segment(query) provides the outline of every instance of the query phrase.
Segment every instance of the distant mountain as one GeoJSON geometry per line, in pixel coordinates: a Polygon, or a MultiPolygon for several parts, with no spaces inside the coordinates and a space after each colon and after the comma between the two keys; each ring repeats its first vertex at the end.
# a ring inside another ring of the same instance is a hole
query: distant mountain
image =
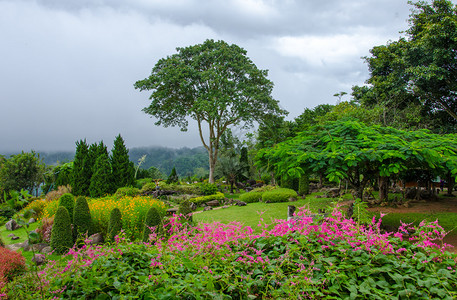
{"type": "MultiPolygon", "coordinates": [[[[190,176],[194,174],[196,168],[203,168],[207,170],[209,169],[208,158],[208,154],[205,148],[201,147],[193,148],[187,148],[187,147],[176,149],[172,148],[160,147],[154,146],[156,147],[141,147],[129,149],[129,156],[131,161],[137,166],[139,160],[143,155],[147,155],[145,161],[140,168],[147,169],[153,166],[159,169],[164,175],[168,176],[174,166],[176,169],[179,176],[190,176]]],[[[65,151],[38,152],[46,165],[56,165],[54,164],[69,162],[73,160],[75,152],[65,151]]],[[[18,154],[18,152],[14,153],[1,153],[7,158],[11,155],[18,154]]]]}

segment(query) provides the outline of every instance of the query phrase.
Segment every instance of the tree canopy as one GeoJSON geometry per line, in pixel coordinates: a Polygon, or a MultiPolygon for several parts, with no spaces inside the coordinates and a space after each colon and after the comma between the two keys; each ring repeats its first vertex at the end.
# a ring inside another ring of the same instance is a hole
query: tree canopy
{"type": "Polygon", "coordinates": [[[330,181],[339,181],[344,178],[354,187],[359,198],[363,198],[363,189],[369,180],[375,180],[378,176],[385,177],[400,173],[408,169],[415,168],[438,170],[443,169],[452,170],[453,174],[457,174],[457,136],[453,134],[445,135],[433,134],[426,130],[410,131],[405,131],[377,125],[368,126],[360,122],[340,120],[321,125],[314,126],[295,137],[277,145],[270,149],[264,149],[257,154],[258,164],[268,165],[276,171],[278,175],[298,178],[306,172],[324,173],[330,181]]]}
{"type": "Polygon", "coordinates": [[[142,111],[157,118],[156,125],[171,126],[178,126],[181,130],[186,131],[188,127],[188,117],[194,119],[197,123],[202,144],[208,150],[210,171],[209,180],[214,183],[214,169],[217,159],[220,139],[222,135],[229,126],[251,127],[255,121],[260,121],[269,115],[283,115],[287,112],[279,108],[278,101],[273,99],[271,95],[273,84],[267,77],[267,71],[258,69],[254,63],[246,56],[246,50],[234,44],[230,45],[223,41],[206,40],[204,43],[183,48],[177,48],[177,53],[159,60],[153,68],[151,74],[148,78],[136,82],[134,86],[141,91],[146,90],[152,91],[150,98],[153,102],[142,111]],[[208,128],[209,136],[205,138],[203,131],[205,124],[208,128]]]}
{"type": "Polygon", "coordinates": [[[416,3],[410,2],[414,7],[409,19],[410,28],[406,31],[406,36],[385,45],[377,46],[370,50],[372,56],[366,58],[369,67],[370,77],[367,82],[369,87],[353,87],[353,96],[364,103],[369,105],[382,104],[387,110],[394,121],[398,113],[414,126],[426,126],[441,132],[455,132],[455,127],[457,123],[457,62],[456,58],[457,44],[457,7],[449,0],[435,0],[430,3],[422,1],[416,3]],[[406,114],[401,114],[403,110],[406,114]],[[418,118],[423,120],[418,122],[418,118]]]}

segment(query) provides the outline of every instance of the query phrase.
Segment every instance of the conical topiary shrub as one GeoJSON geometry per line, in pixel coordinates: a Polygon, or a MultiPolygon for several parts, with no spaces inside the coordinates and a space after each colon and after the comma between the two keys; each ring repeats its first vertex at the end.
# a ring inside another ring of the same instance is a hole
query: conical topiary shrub
{"type": "Polygon", "coordinates": [[[85,196],[81,196],[76,199],[74,211],[73,221],[74,229],[77,233],[77,237],[81,237],[83,236],[92,234],[92,220],[89,207],[86,200],[85,196]]]}
{"type": "Polygon", "coordinates": [[[118,208],[114,208],[111,212],[110,214],[110,218],[108,228],[108,240],[113,241],[114,241],[114,237],[121,231],[122,227],[122,216],[121,212],[118,208]]]}
{"type": "Polygon", "coordinates": [[[145,222],[143,237],[143,242],[148,242],[149,238],[149,236],[152,232],[150,228],[155,226],[156,228],[156,232],[160,231],[159,230],[159,226],[161,223],[161,217],[158,211],[155,207],[151,207],[148,211],[146,215],[145,222]]]}
{"type": "Polygon", "coordinates": [[[63,254],[69,250],[73,245],[73,238],[71,228],[71,219],[67,209],[63,206],[59,206],[55,215],[54,222],[51,233],[51,239],[50,246],[54,249],[56,253],[63,254]]]}
{"type": "MultiPolygon", "coordinates": [[[[70,193],[65,193],[67,194],[63,194],[59,199],[59,205],[57,206],[62,206],[66,208],[67,209],[70,216],[71,217],[73,216],[73,212],[75,204],[75,200],[73,195],[70,193]]],[[[71,220],[72,222],[72,219],[71,220]]]]}

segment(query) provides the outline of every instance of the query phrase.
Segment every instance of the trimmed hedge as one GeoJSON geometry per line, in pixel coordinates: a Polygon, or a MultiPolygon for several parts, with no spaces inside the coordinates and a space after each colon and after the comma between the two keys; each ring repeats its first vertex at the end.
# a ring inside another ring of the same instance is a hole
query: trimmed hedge
{"type": "Polygon", "coordinates": [[[247,203],[251,203],[260,202],[262,199],[263,192],[270,191],[277,189],[277,187],[275,186],[270,185],[266,185],[261,187],[256,188],[249,192],[240,195],[240,200],[245,202],[247,203]]]}
{"type": "Polygon", "coordinates": [[[223,193],[219,192],[215,193],[217,194],[214,194],[206,196],[198,197],[189,199],[189,200],[187,201],[192,202],[198,206],[198,205],[203,204],[210,201],[215,200],[223,200],[225,199],[225,195],[223,193]]]}
{"type": "Polygon", "coordinates": [[[294,198],[297,197],[297,192],[291,189],[283,188],[279,188],[271,191],[264,192],[262,196],[262,201],[266,203],[288,202],[290,198],[294,198]]]}
{"type": "Polygon", "coordinates": [[[111,211],[110,216],[110,218],[108,228],[108,240],[113,241],[114,241],[114,237],[121,231],[122,227],[122,216],[121,212],[119,208],[115,208],[111,211]]]}
{"type": "Polygon", "coordinates": [[[148,242],[149,240],[149,236],[152,232],[150,228],[151,227],[156,227],[156,232],[158,232],[159,228],[160,223],[161,225],[161,217],[158,211],[155,207],[151,207],[148,211],[145,220],[143,235],[143,242],[148,242]]]}
{"type": "Polygon", "coordinates": [[[73,213],[75,204],[75,200],[74,196],[70,193],[65,193],[59,198],[59,202],[58,206],[62,206],[66,208],[67,209],[70,216],[71,218],[73,215],[73,213]]]}
{"type": "Polygon", "coordinates": [[[50,245],[57,253],[62,254],[66,253],[73,245],[73,239],[71,227],[71,219],[67,209],[63,206],[59,206],[55,216],[51,234],[51,238],[50,245]]]}
{"type": "Polygon", "coordinates": [[[89,207],[86,198],[83,196],[79,196],[76,200],[76,204],[74,209],[73,224],[78,237],[84,236],[87,232],[88,236],[92,234],[92,220],[89,207]]]}
{"type": "Polygon", "coordinates": [[[119,198],[127,196],[132,197],[136,196],[140,194],[140,189],[132,187],[122,187],[117,189],[114,196],[118,198],[119,198]]]}
{"type": "Polygon", "coordinates": [[[243,201],[247,203],[251,203],[260,202],[262,199],[263,191],[249,191],[251,192],[241,194],[239,197],[241,201],[243,201]]]}

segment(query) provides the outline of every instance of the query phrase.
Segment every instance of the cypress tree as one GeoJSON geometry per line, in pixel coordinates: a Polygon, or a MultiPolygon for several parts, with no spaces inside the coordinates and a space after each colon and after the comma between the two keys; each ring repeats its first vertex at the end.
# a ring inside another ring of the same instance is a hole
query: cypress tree
{"type": "Polygon", "coordinates": [[[121,212],[118,208],[114,208],[110,213],[110,217],[108,229],[108,240],[113,241],[114,241],[114,237],[121,231],[122,227],[122,216],[121,212]]]}
{"type": "Polygon", "coordinates": [[[92,176],[89,188],[89,192],[91,197],[95,198],[104,196],[112,192],[111,171],[111,166],[110,166],[108,154],[101,154],[97,159],[94,166],[94,172],[92,176]]]}
{"type": "Polygon", "coordinates": [[[166,182],[167,184],[174,183],[178,182],[179,180],[175,167],[174,166],[166,182]]]}
{"type": "Polygon", "coordinates": [[[128,150],[125,146],[124,141],[119,133],[115,140],[110,159],[112,170],[113,185],[113,190],[116,190],[121,187],[133,186],[134,182],[134,177],[135,173],[134,164],[129,159],[128,150]]]}
{"type": "Polygon", "coordinates": [[[78,237],[84,236],[87,233],[89,236],[92,232],[92,220],[89,207],[86,198],[82,196],[77,197],[75,206],[74,210],[73,221],[74,229],[76,232],[78,237]]]}
{"type": "Polygon", "coordinates": [[[298,194],[303,196],[309,194],[309,175],[305,173],[300,177],[299,182],[298,194]]]}
{"type": "Polygon", "coordinates": [[[81,140],[76,143],[76,151],[73,164],[73,168],[71,174],[71,181],[72,191],[74,195],[88,195],[91,177],[92,175],[92,165],[89,159],[89,153],[88,146],[85,140],[81,140]]]}
{"type": "Polygon", "coordinates": [[[148,211],[146,215],[143,236],[143,242],[148,242],[149,238],[149,234],[153,233],[152,232],[150,228],[155,226],[156,228],[156,232],[160,231],[159,230],[159,226],[161,223],[161,217],[159,213],[155,207],[151,207],[148,211]]]}
{"type": "Polygon", "coordinates": [[[55,215],[54,221],[51,233],[51,238],[50,245],[58,254],[63,254],[69,250],[73,245],[73,240],[71,228],[71,219],[67,209],[63,206],[59,206],[55,215]]]}
{"type": "Polygon", "coordinates": [[[59,203],[58,206],[62,206],[66,208],[70,216],[73,216],[73,213],[75,204],[75,200],[73,195],[69,193],[65,193],[67,194],[63,194],[59,199],[59,203]]]}

